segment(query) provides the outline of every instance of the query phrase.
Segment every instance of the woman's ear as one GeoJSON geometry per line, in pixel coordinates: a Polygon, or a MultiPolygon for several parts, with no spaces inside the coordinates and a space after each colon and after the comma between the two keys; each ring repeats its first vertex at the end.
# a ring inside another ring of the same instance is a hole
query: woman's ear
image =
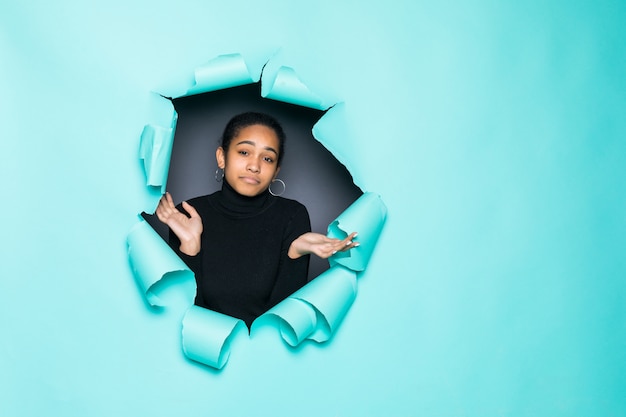
{"type": "Polygon", "coordinates": [[[224,150],[221,146],[217,148],[216,153],[216,158],[217,164],[220,169],[224,169],[225,167],[225,154],[224,150]]]}
{"type": "Polygon", "coordinates": [[[272,179],[273,180],[275,180],[277,177],[280,170],[280,166],[278,167],[277,167],[274,175],[272,179]]]}

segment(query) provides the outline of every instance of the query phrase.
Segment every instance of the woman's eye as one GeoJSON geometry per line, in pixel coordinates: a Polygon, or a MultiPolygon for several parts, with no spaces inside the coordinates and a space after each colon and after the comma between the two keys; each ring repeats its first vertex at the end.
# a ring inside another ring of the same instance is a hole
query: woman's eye
{"type": "Polygon", "coordinates": [[[263,159],[267,162],[272,163],[274,162],[274,159],[270,157],[266,157],[263,159]]]}
{"type": "Polygon", "coordinates": [[[244,150],[240,150],[239,153],[240,154],[246,156],[244,155],[248,155],[248,152],[244,150]]]}

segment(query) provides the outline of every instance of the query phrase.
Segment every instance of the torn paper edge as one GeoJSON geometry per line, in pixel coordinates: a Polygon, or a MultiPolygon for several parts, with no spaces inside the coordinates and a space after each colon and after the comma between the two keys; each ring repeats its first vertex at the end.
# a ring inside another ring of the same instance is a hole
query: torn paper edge
{"type": "MultiPolygon", "coordinates": [[[[386,217],[386,208],[379,197],[385,213],[376,225],[378,232],[374,234],[365,233],[371,240],[352,250],[365,251],[364,247],[371,247],[366,256],[362,256],[355,269],[351,266],[351,262],[330,258],[331,269],[345,267],[354,274],[354,294],[343,298],[333,315],[310,299],[308,292],[313,291],[309,288],[319,277],[314,280],[258,318],[274,315],[283,321],[280,330],[283,340],[292,346],[296,346],[306,339],[321,342],[328,340],[341,322],[356,298],[356,273],[364,270],[372,253],[386,217]],[[295,322],[290,322],[271,310],[283,308],[282,303],[301,303],[300,308],[305,307],[305,316],[309,318],[302,321],[303,325],[297,326],[295,322]]],[[[292,67],[280,66],[273,76],[263,71],[257,78],[250,71],[241,54],[230,54],[219,56],[194,71],[194,84],[178,97],[218,90],[261,81],[262,97],[325,111],[331,107],[309,89],[298,77],[292,67]]],[[[166,182],[177,117],[172,104],[172,119],[169,127],[151,124],[145,125],[140,142],[140,156],[144,163],[148,186],[161,186],[161,192],[165,192],[166,182]]],[[[236,324],[227,337],[222,340],[219,357],[202,362],[219,370],[223,367],[230,354],[229,344],[236,324]]],[[[168,273],[177,270],[165,271],[157,280],[153,277],[146,280],[150,284],[146,289],[142,270],[132,267],[138,281],[143,284],[144,294],[150,303],[160,300],[148,290],[168,273]]],[[[324,119],[325,115],[314,125],[314,137],[353,173],[347,163],[348,158],[344,155],[339,155],[327,139],[315,129],[324,119]]],[[[336,227],[347,233],[341,226],[342,221],[336,219],[328,228],[336,227]]],[[[132,259],[133,255],[129,245],[129,257],[132,266],[138,262],[132,259]]],[[[354,204],[338,217],[343,219],[345,214],[354,204]]],[[[183,351],[187,353],[183,336],[183,351]]],[[[148,224],[158,239],[162,240],[148,224]]],[[[359,226],[350,229],[359,231],[359,226]]],[[[172,250],[175,257],[184,264],[172,250]]]]}
{"type": "Polygon", "coordinates": [[[155,120],[145,125],[140,136],[139,151],[139,158],[143,163],[144,172],[146,177],[146,185],[150,187],[157,187],[161,189],[161,193],[165,193],[175,132],[178,116],[171,102],[162,96],[156,96],[153,92],[152,97],[152,104],[155,108],[152,116],[155,120]]]}
{"type": "Polygon", "coordinates": [[[241,54],[231,54],[221,55],[211,60],[204,65],[195,69],[194,74],[195,84],[185,92],[182,96],[189,96],[244,85],[257,82],[260,76],[258,77],[252,74],[245,60],[241,54]]]}
{"type": "Polygon", "coordinates": [[[365,190],[364,183],[362,176],[361,171],[351,155],[353,149],[349,147],[354,135],[350,134],[347,130],[339,131],[337,127],[346,127],[339,124],[344,120],[345,106],[345,102],[339,102],[330,107],[312,128],[312,136],[333,155],[340,163],[344,165],[352,177],[354,184],[358,186],[361,190],[365,190]]]}
{"type": "Polygon", "coordinates": [[[190,359],[219,370],[223,368],[230,356],[230,345],[238,329],[246,326],[242,320],[194,305],[190,305],[182,320],[181,341],[184,354],[190,359]]]}
{"type": "Polygon", "coordinates": [[[320,110],[327,110],[330,106],[322,98],[310,90],[302,81],[298,76],[293,68],[285,66],[280,66],[274,74],[269,75],[264,71],[262,75],[261,88],[261,95],[262,97],[320,110]]]}
{"type": "Polygon", "coordinates": [[[283,340],[293,348],[306,340],[310,340],[320,343],[328,341],[337,329],[356,298],[357,288],[357,277],[356,272],[338,265],[329,269],[255,320],[251,329],[251,336],[256,333],[257,321],[263,322],[266,316],[273,316],[279,319],[281,323],[280,329],[283,340]]]}
{"type": "Polygon", "coordinates": [[[193,273],[168,245],[146,221],[140,218],[139,222],[132,227],[127,236],[127,252],[132,272],[148,303],[155,307],[165,307],[164,303],[153,291],[154,286],[168,275],[177,272],[188,274],[193,278],[193,273]]]}
{"type": "Polygon", "coordinates": [[[328,226],[328,236],[343,239],[353,231],[359,232],[354,240],[361,243],[358,247],[353,248],[348,252],[339,252],[328,259],[331,266],[338,264],[358,272],[365,271],[386,221],[387,213],[387,208],[379,194],[371,192],[366,192],[353,203],[328,226]]]}

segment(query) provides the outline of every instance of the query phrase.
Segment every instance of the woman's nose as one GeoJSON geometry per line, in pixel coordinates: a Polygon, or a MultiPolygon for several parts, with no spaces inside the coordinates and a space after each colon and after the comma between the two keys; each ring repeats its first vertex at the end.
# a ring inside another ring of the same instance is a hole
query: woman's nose
{"type": "Polygon", "coordinates": [[[248,165],[248,170],[255,173],[259,172],[259,164],[255,161],[250,161],[248,165]]]}

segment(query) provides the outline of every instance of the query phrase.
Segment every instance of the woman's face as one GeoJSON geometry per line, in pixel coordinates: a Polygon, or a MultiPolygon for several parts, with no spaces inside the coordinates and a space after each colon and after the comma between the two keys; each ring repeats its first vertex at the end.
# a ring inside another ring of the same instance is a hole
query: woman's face
{"type": "Polygon", "coordinates": [[[279,142],[278,138],[273,130],[263,125],[251,125],[240,130],[239,134],[230,143],[228,152],[224,152],[223,148],[219,147],[216,152],[218,167],[224,169],[224,176],[229,184],[240,194],[247,196],[255,196],[265,191],[278,173],[279,169],[277,164],[279,148],[279,142]]]}

